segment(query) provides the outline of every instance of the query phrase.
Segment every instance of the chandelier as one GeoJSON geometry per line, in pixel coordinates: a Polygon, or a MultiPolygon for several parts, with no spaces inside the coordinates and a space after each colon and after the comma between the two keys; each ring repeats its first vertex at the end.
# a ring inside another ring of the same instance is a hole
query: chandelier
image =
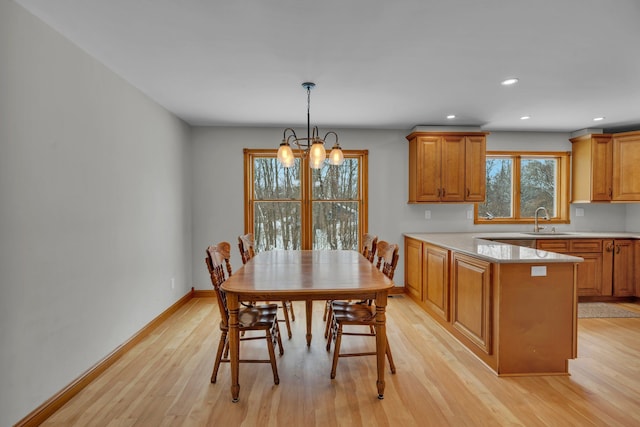
{"type": "Polygon", "coordinates": [[[321,169],[327,156],[324,144],[327,138],[331,135],[335,138],[335,142],[329,155],[329,164],[338,166],[343,164],[344,160],[344,156],[341,148],[338,142],[338,136],[335,132],[330,131],[325,134],[324,138],[320,138],[317,126],[313,126],[313,130],[311,133],[310,120],[310,90],[315,87],[315,83],[309,82],[305,82],[301,84],[307,91],[307,138],[298,138],[295,132],[291,127],[284,130],[283,139],[278,150],[277,157],[282,166],[287,168],[293,166],[295,162],[295,157],[291,147],[291,143],[295,144],[302,159],[309,157],[309,164],[312,169],[321,169]]]}

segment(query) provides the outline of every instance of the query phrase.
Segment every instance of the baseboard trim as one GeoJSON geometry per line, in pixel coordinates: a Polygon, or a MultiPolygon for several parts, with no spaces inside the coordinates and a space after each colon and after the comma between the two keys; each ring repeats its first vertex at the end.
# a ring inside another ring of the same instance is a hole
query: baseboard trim
{"type": "Polygon", "coordinates": [[[395,286],[390,290],[389,295],[393,295],[404,294],[405,292],[405,288],[402,286],[395,286]]]}
{"type": "Polygon", "coordinates": [[[214,289],[211,289],[207,290],[194,290],[193,298],[206,298],[211,297],[215,298],[216,297],[216,293],[214,289]]]}
{"type": "Polygon", "coordinates": [[[156,328],[182,306],[202,291],[195,291],[192,287],[190,292],[189,292],[168,308],[139,331],[133,336],[63,389],[49,399],[17,423],[14,427],[27,427],[38,426],[58,410],[72,398],[93,381],[127,352],[151,333],[156,328]]]}

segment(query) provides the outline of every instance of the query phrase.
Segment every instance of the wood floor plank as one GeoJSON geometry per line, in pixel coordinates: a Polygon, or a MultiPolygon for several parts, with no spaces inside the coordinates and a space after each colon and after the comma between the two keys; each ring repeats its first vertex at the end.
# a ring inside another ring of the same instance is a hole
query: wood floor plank
{"type": "MultiPolygon", "coordinates": [[[[44,426],[319,426],[368,425],[391,426],[640,426],[640,318],[580,319],[578,323],[578,359],[569,362],[570,376],[498,377],[452,337],[409,298],[398,295],[391,298],[387,310],[388,334],[398,373],[392,376],[387,365],[385,399],[377,400],[375,387],[376,371],[374,357],[340,358],[335,381],[330,379],[331,355],[324,350],[322,314],[323,304],[314,304],[313,342],[310,348],[306,347],[303,303],[296,303],[298,318],[292,323],[293,339],[284,339],[285,354],[277,359],[281,384],[274,385],[269,364],[242,364],[240,368],[240,403],[231,403],[229,364],[222,364],[216,385],[209,382],[219,336],[217,307],[213,298],[194,298],[185,305],[46,421],[44,426]]],[[[257,340],[241,344],[242,356],[262,358],[266,355],[265,341],[257,340]]],[[[343,351],[374,347],[374,340],[366,337],[344,337],[343,351]]],[[[626,303],[627,308],[639,310],[638,304],[626,303]]]]}

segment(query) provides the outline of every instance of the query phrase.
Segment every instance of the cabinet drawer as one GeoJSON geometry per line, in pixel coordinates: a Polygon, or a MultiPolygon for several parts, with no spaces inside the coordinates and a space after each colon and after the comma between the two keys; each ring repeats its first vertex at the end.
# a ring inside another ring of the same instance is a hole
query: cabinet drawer
{"type": "Polygon", "coordinates": [[[575,239],[570,241],[570,251],[573,252],[598,252],[598,253],[602,252],[602,239],[575,239]]]}
{"type": "Polygon", "coordinates": [[[540,239],[536,241],[536,248],[547,251],[554,252],[564,253],[570,251],[570,240],[566,239],[540,239]]]}

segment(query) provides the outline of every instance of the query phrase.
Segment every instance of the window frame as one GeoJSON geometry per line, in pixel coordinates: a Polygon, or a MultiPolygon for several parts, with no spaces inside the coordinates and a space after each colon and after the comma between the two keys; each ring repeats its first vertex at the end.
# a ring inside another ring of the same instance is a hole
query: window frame
{"type": "MultiPolygon", "coordinates": [[[[244,233],[254,233],[254,206],[255,208],[253,170],[255,158],[277,158],[277,149],[254,149],[244,148],[244,233]]],[[[313,192],[312,171],[309,165],[308,158],[303,158],[301,165],[301,220],[302,225],[300,246],[302,250],[312,249],[313,243],[312,227],[313,215],[313,192]]],[[[358,250],[361,250],[363,235],[368,232],[368,150],[342,150],[345,158],[359,158],[359,187],[358,192],[360,196],[358,200],[348,200],[352,202],[357,201],[359,206],[358,231],[358,250]]],[[[299,159],[299,153],[294,151],[295,156],[299,159]]],[[[334,203],[337,200],[326,200],[334,203]]]]}
{"type": "Polygon", "coordinates": [[[556,216],[552,217],[544,223],[559,224],[570,224],[570,168],[571,152],[531,151],[486,151],[486,158],[497,157],[510,158],[513,162],[513,169],[512,174],[513,184],[512,189],[513,217],[488,219],[484,217],[479,217],[479,206],[483,203],[474,203],[474,224],[534,224],[534,217],[520,217],[520,196],[521,160],[535,158],[552,158],[557,160],[558,166],[556,188],[556,197],[557,209],[556,216]]]}

